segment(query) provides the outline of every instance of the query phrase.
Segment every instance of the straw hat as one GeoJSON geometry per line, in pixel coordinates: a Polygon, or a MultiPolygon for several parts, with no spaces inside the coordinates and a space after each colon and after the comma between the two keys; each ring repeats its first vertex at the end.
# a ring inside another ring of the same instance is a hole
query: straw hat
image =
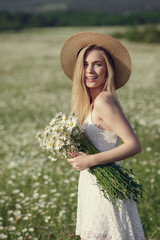
{"type": "Polygon", "coordinates": [[[116,89],[120,88],[125,85],[129,78],[131,73],[131,61],[130,56],[127,50],[119,41],[112,37],[108,35],[100,33],[92,32],[81,32],[74,35],[73,35],[67,39],[62,47],[60,55],[60,59],[62,68],[65,74],[72,80],[73,76],[74,68],[77,57],[78,52],[83,48],[91,44],[97,45],[103,47],[110,55],[111,56],[114,63],[115,77],[115,81],[116,89]]]}

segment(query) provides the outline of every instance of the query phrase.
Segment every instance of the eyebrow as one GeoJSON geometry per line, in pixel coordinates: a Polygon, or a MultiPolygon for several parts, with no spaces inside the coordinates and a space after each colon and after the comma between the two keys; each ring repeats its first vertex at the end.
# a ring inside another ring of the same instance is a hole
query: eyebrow
{"type": "MultiPolygon", "coordinates": [[[[98,60],[97,60],[92,63],[104,63],[102,61],[98,60]]],[[[85,59],[84,62],[84,63],[88,63],[85,59]]]]}

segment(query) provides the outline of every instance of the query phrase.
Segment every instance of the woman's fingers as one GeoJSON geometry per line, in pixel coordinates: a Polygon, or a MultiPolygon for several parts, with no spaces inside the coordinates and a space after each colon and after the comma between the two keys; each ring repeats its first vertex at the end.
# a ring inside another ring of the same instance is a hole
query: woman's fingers
{"type": "Polygon", "coordinates": [[[69,152],[69,155],[73,157],[75,157],[79,156],[79,152],[69,152]]]}
{"type": "Polygon", "coordinates": [[[80,171],[88,168],[88,167],[87,163],[86,163],[88,154],[81,152],[74,152],[76,153],[69,152],[69,154],[73,157],[71,158],[67,158],[67,161],[71,164],[74,169],[75,167],[75,169],[80,171]]]}
{"type": "Polygon", "coordinates": [[[72,166],[74,168],[77,170],[80,170],[78,166],[77,165],[76,158],[67,158],[67,160],[72,166]]]}
{"type": "Polygon", "coordinates": [[[67,160],[70,164],[74,164],[76,159],[77,158],[67,158],[67,160]]]}
{"type": "Polygon", "coordinates": [[[73,162],[73,158],[67,158],[67,160],[70,164],[71,163],[73,162]]]}

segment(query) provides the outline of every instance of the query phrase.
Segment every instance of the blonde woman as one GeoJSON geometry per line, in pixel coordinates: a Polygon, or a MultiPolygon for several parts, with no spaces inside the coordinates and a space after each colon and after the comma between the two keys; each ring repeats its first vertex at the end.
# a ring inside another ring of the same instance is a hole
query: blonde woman
{"type": "Polygon", "coordinates": [[[76,228],[76,234],[80,236],[82,240],[144,240],[145,238],[135,202],[131,199],[127,200],[119,200],[118,203],[120,206],[118,212],[115,206],[102,195],[97,186],[95,178],[86,170],[93,166],[116,162],[123,160],[141,151],[141,147],[136,135],[128,121],[123,113],[116,97],[115,90],[124,86],[130,77],[131,69],[131,62],[129,54],[125,47],[118,41],[110,36],[99,33],[89,32],[83,32],[74,35],[67,39],[61,50],[61,64],[64,72],[73,82],[71,108],[77,112],[79,123],[84,125],[87,136],[94,144],[101,153],[90,155],[83,153],[71,153],[72,157],[67,160],[74,168],[80,171],[78,194],[77,223],[76,228]],[[121,138],[122,144],[119,143],[121,138]]]}

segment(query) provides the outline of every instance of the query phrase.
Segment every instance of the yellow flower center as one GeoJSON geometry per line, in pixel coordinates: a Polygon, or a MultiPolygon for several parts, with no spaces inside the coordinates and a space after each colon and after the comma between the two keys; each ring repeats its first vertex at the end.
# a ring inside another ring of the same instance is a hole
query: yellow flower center
{"type": "Polygon", "coordinates": [[[70,125],[71,128],[73,126],[73,122],[71,122],[70,125]]]}

